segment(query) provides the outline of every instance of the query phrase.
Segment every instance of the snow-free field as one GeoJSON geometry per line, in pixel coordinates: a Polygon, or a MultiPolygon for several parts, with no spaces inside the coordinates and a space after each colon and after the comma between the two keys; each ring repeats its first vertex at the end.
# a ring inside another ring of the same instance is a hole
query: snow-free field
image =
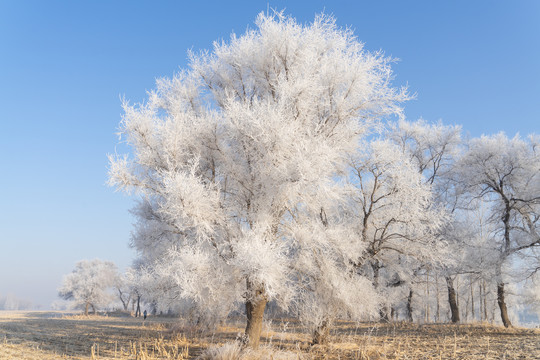
{"type": "MultiPolygon", "coordinates": [[[[195,358],[209,348],[233,342],[243,331],[241,322],[219,326],[216,331],[204,331],[183,326],[174,318],[149,317],[146,321],[130,317],[100,316],[76,316],[55,312],[0,312],[0,359],[42,360],[57,359],[176,359],[195,358]]],[[[358,326],[343,322],[334,327],[330,345],[325,347],[309,347],[309,337],[294,321],[274,320],[266,324],[263,334],[261,350],[249,353],[248,359],[439,359],[540,359],[540,331],[536,329],[508,329],[486,325],[420,325],[404,323],[381,324],[377,323],[365,323],[358,326]]],[[[214,350],[214,354],[237,353],[239,348],[231,344],[223,348],[214,350]]],[[[212,357],[232,359],[238,358],[234,357],[212,357]]]]}

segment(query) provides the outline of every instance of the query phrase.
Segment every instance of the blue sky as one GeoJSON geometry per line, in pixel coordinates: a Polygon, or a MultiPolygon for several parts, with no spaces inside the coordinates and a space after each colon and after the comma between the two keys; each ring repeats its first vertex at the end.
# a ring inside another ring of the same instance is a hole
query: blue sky
{"type": "Polygon", "coordinates": [[[504,131],[508,134],[540,132],[540,1],[533,1],[307,1],[43,1],[2,0],[0,4],[0,166],[0,297],[9,293],[48,307],[54,299],[63,274],[70,272],[77,260],[99,258],[113,261],[121,268],[128,266],[135,254],[128,247],[132,220],[128,212],[134,200],[107,187],[107,155],[117,148],[117,127],[121,117],[120,96],[136,102],[144,100],[146,90],[152,89],[156,78],[171,75],[186,64],[186,50],[210,49],[214,40],[228,38],[231,31],[241,34],[253,24],[256,14],[268,8],[282,9],[302,22],[309,22],[320,11],[335,15],[339,26],[350,26],[369,51],[382,49],[387,55],[401,59],[394,67],[396,85],[407,84],[417,98],[404,106],[408,119],[442,120],[449,124],[460,124],[473,136],[504,131]]]}

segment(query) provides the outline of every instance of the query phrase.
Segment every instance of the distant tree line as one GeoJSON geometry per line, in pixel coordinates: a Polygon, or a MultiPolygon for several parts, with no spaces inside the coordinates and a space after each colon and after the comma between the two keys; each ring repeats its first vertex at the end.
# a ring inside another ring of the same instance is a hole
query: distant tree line
{"type": "Polygon", "coordinates": [[[37,309],[40,307],[29,301],[18,298],[14,294],[9,294],[5,296],[0,295],[0,310],[30,310],[37,309]]]}

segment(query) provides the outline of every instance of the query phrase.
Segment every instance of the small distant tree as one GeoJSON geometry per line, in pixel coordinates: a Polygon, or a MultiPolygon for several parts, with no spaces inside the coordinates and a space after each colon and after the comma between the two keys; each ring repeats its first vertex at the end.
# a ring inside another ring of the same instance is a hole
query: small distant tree
{"type": "Polygon", "coordinates": [[[97,307],[106,305],[112,300],[112,296],[109,290],[118,283],[118,274],[116,265],[112,262],[96,259],[94,260],[82,260],[77,263],[74,270],[69,274],[65,275],[63,279],[62,285],[58,291],[59,296],[65,300],[72,300],[77,308],[83,308],[85,315],[88,315],[89,307],[95,313],[97,307]]]}
{"type": "Polygon", "coordinates": [[[132,311],[134,311],[134,316],[137,317],[141,316],[141,305],[142,295],[144,291],[144,287],[141,283],[144,278],[141,267],[140,260],[135,262],[133,267],[129,267],[126,271],[123,276],[123,283],[125,288],[129,293],[130,298],[132,303],[132,311]]]}
{"type": "Polygon", "coordinates": [[[135,311],[135,317],[140,316],[140,306],[142,290],[141,279],[141,270],[139,261],[135,262],[133,266],[126,269],[126,271],[118,276],[117,282],[114,286],[118,298],[121,302],[124,310],[128,311],[130,304],[135,311]]]}

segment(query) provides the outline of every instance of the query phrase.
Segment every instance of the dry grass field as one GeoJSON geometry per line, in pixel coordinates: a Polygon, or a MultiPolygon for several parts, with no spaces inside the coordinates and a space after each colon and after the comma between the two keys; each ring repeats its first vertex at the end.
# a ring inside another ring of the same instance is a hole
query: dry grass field
{"type": "MultiPolygon", "coordinates": [[[[151,317],[145,321],[129,317],[97,316],[70,316],[56,312],[0,312],[0,359],[42,360],[63,359],[183,359],[200,357],[206,359],[238,359],[240,348],[233,343],[242,332],[242,323],[230,323],[212,332],[206,332],[181,326],[176,319],[151,317]]],[[[528,329],[506,329],[482,324],[457,326],[436,324],[422,325],[403,323],[384,324],[366,323],[359,326],[345,322],[338,323],[334,329],[330,345],[322,347],[310,347],[308,335],[293,321],[274,321],[267,324],[262,341],[261,351],[241,353],[240,359],[496,359],[540,359],[540,331],[528,329]]]]}

